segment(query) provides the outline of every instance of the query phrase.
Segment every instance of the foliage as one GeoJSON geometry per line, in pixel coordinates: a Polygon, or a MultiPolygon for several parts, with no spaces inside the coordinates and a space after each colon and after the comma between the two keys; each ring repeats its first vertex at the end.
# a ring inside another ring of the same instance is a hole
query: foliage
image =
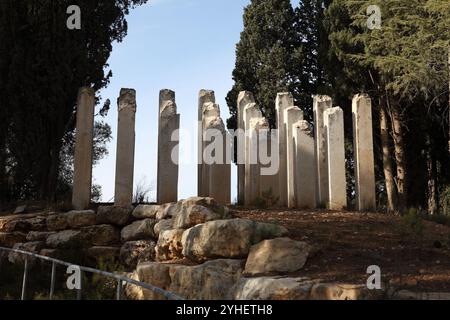
{"type": "Polygon", "coordinates": [[[273,191],[271,187],[270,189],[265,191],[261,193],[261,196],[257,196],[255,204],[258,208],[262,209],[265,209],[273,207],[278,203],[279,197],[275,196],[273,191]]]}

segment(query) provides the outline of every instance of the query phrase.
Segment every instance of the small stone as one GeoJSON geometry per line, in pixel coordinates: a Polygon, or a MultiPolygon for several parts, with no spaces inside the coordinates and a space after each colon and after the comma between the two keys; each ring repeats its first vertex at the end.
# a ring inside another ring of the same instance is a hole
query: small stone
{"type": "Polygon", "coordinates": [[[15,209],[14,214],[21,214],[26,212],[27,206],[28,205],[23,205],[19,206],[15,209]]]}

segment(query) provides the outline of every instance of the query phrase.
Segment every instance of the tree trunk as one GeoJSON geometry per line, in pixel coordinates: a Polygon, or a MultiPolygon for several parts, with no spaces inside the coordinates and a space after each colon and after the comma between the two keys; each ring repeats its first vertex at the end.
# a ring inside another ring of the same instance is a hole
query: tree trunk
{"type": "Polygon", "coordinates": [[[449,143],[448,149],[449,147],[449,154],[450,152],[450,47],[449,45],[448,52],[448,61],[449,77],[449,101],[448,105],[449,109],[449,138],[448,145],[449,143]]]}
{"type": "Polygon", "coordinates": [[[400,108],[397,104],[391,107],[392,114],[391,118],[392,122],[394,146],[397,171],[396,182],[398,194],[398,210],[402,213],[406,211],[407,205],[407,198],[408,194],[407,185],[407,170],[406,163],[405,146],[403,128],[403,121],[400,108]]]}
{"type": "Polygon", "coordinates": [[[438,209],[437,181],[436,161],[432,153],[432,145],[428,144],[427,160],[428,192],[427,191],[428,212],[431,216],[437,213],[438,209]]]}
{"type": "Polygon", "coordinates": [[[389,144],[389,127],[388,114],[387,114],[385,98],[383,97],[380,102],[380,119],[381,141],[383,161],[383,166],[385,181],[387,197],[388,212],[392,212],[396,211],[397,207],[397,192],[394,179],[393,172],[390,149],[389,144]]]}

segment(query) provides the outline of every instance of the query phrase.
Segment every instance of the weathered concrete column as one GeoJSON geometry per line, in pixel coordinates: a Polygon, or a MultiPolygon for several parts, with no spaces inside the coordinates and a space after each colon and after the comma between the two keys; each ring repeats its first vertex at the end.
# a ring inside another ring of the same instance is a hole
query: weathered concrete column
{"type": "Polygon", "coordinates": [[[257,128],[260,122],[263,117],[261,111],[255,103],[251,103],[246,106],[244,110],[245,140],[245,197],[244,195],[245,205],[254,205],[260,192],[259,181],[260,172],[259,171],[260,167],[258,163],[258,145],[257,128]]]}
{"type": "Polygon", "coordinates": [[[276,104],[277,122],[280,163],[278,176],[279,182],[279,191],[278,189],[279,205],[282,206],[287,206],[288,199],[287,190],[287,161],[286,138],[286,125],[284,117],[284,111],[288,108],[294,106],[293,98],[291,93],[277,93],[276,104]]]}
{"type": "Polygon", "coordinates": [[[307,121],[301,120],[293,124],[294,138],[294,155],[295,163],[294,172],[295,185],[296,207],[300,209],[311,209],[316,208],[317,203],[316,198],[316,171],[314,147],[314,136],[312,127],[307,121]]]}
{"type": "Polygon", "coordinates": [[[238,188],[238,204],[245,204],[245,133],[244,114],[244,110],[247,105],[255,102],[254,97],[252,93],[248,91],[241,91],[238,96],[237,103],[237,128],[238,132],[237,139],[237,158],[236,156],[237,164],[238,188]]]}
{"type": "Polygon", "coordinates": [[[277,192],[279,183],[277,175],[279,162],[278,145],[277,137],[270,128],[268,121],[264,119],[266,124],[259,128],[259,136],[258,153],[260,165],[260,195],[262,198],[269,197],[271,201],[271,205],[276,205],[277,203],[276,198],[278,197],[277,192]],[[261,148],[265,148],[267,152],[261,151],[261,148]]]}
{"type": "Polygon", "coordinates": [[[344,123],[343,112],[341,108],[337,107],[328,109],[324,113],[324,119],[327,138],[328,171],[329,197],[328,208],[332,210],[341,210],[347,207],[346,182],[345,151],[344,134],[344,123]]]}
{"type": "Polygon", "coordinates": [[[328,180],[327,147],[326,132],[324,128],[324,111],[332,107],[332,99],[328,96],[318,95],[313,97],[313,108],[315,128],[315,152],[316,164],[317,188],[316,186],[318,206],[325,206],[329,202],[328,191],[328,180]]]}
{"type": "Polygon", "coordinates": [[[376,209],[375,180],[374,167],[373,139],[372,118],[372,108],[370,96],[364,94],[354,96],[352,103],[354,149],[355,171],[356,201],[358,211],[368,211],[376,209]]]}
{"type": "Polygon", "coordinates": [[[77,107],[76,134],[75,148],[74,165],[74,176],[72,200],[72,204],[75,210],[83,210],[88,208],[91,200],[92,169],[93,151],[93,135],[94,121],[95,99],[95,93],[93,89],[85,87],[80,89],[78,96],[77,107]]]}
{"type": "Polygon", "coordinates": [[[204,170],[206,170],[204,166],[203,155],[203,150],[204,146],[203,137],[204,136],[203,131],[204,131],[203,124],[203,111],[205,103],[215,103],[215,95],[214,91],[202,89],[199,93],[198,106],[198,159],[197,178],[198,196],[204,197],[208,195],[209,176],[204,177],[204,170]]]}
{"type": "Polygon", "coordinates": [[[118,100],[118,127],[117,140],[116,163],[115,199],[115,206],[128,206],[132,204],[133,192],[134,165],[135,143],[135,115],[137,106],[136,105],[136,91],[132,89],[121,89],[120,96],[118,100]]]}
{"type": "Polygon", "coordinates": [[[178,198],[178,177],[179,169],[178,165],[179,161],[178,145],[179,136],[180,116],[177,112],[177,107],[175,101],[175,92],[166,89],[160,91],[159,104],[158,144],[157,195],[157,202],[161,204],[173,202],[177,202],[178,198]]]}
{"type": "Polygon", "coordinates": [[[293,124],[303,119],[303,112],[299,107],[294,106],[286,109],[284,113],[284,120],[286,124],[286,142],[287,164],[287,206],[290,208],[295,208],[296,204],[295,189],[296,191],[295,182],[295,155],[294,134],[294,130],[293,124]]]}

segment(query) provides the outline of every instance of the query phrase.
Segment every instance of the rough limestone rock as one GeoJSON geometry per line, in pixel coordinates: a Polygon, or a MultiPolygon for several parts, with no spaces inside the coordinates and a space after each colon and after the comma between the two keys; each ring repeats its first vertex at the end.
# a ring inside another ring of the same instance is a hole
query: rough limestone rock
{"type": "Polygon", "coordinates": [[[314,283],[306,278],[292,278],[270,277],[262,277],[258,278],[241,278],[236,284],[232,291],[233,299],[238,300],[308,300],[311,289],[314,283]]]}
{"type": "Polygon", "coordinates": [[[364,285],[345,284],[335,283],[318,283],[313,286],[311,290],[310,299],[313,300],[374,300],[382,298],[384,294],[384,290],[370,290],[364,285]]]}
{"type": "Polygon", "coordinates": [[[85,244],[86,240],[83,234],[80,230],[66,230],[51,235],[46,239],[46,244],[49,248],[58,249],[65,249],[80,248],[85,244]]]}
{"type": "MultiPolygon", "coordinates": [[[[143,300],[145,299],[144,294],[144,289],[141,287],[127,283],[126,283],[124,287],[124,293],[128,300],[143,300]]],[[[140,281],[139,278],[138,272],[136,270],[132,272],[125,275],[127,276],[127,277],[133,280],[140,281]]]]}
{"type": "Polygon", "coordinates": [[[90,259],[96,265],[100,264],[101,263],[113,262],[118,260],[119,256],[120,249],[119,247],[103,246],[93,246],[95,247],[88,248],[85,253],[89,260],[90,259]]]}
{"type": "Polygon", "coordinates": [[[173,229],[173,219],[165,219],[159,221],[155,224],[154,229],[155,237],[159,237],[160,233],[164,231],[173,229]]]}
{"type": "MultiPolygon", "coordinates": [[[[137,273],[139,280],[153,285],[160,288],[174,293],[188,300],[223,300],[231,298],[231,289],[241,275],[243,264],[243,260],[228,260],[222,259],[210,261],[200,265],[190,266],[152,262],[138,265],[137,269],[137,273]]],[[[142,295],[145,300],[165,300],[165,298],[159,294],[146,290],[142,290],[142,295]]]]}
{"type": "Polygon", "coordinates": [[[210,221],[228,219],[228,210],[223,209],[218,212],[216,212],[207,207],[200,205],[195,204],[193,205],[181,206],[181,210],[174,220],[173,228],[178,229],[186,229],[194,226],[200,224],[210,221]]]}
{"type": "Polygon", "coordinates": [[[183,258],[182,251],[182,237],[185,230],[183,229],[175,229],[171,230],[167,230],[160,233],[158,241],[156,248],[156,261],[165,261],[181,259],[183,258]]]}
{"type": "Polygon", "coordinates": [[[150,218],[155,219],[157,214],[161,209],[161,205],[138,205],[134,210],[132,214],[133,217],[137,219],[143,219],[150,218]]]}
{"type": "Polygon", "coordinates": [[[96,223],[96,215],[94,211],[92,210],[87,210],[79,211],[75,210],[69,212],[65,214],[67,218],[67,223],[69,227],[69,228],[73,228],[76,229],[81,227],[95,225],[96,223]]]}
{"type": "Polygon", "coordinates": [[[46,225],[46,217],[40,216],[27,219],[13,219],[5,221],[0,229],[5,232],[14,232],[19,231],[23,232],[34,231],[41,231],[46,230],[47,226],[46,225]]]}
{"type": "Polygon", "coordinates": [[[26,241],[26,235],[25,233],[17,232],[10,232],[4,233],[6,232],[0,232],[0,246],[4,247],[11,248],[17,243],[22,243],[26,241]]]}
{"type": "Polygon", "coordinates": [[[131,215],[134,209],[133,205],[124,207],[120,206],[100,206],[97,211],[97,222],[101,224],[111,224],[119,226],[125,226],[130,221],[131,215]]]}
{"type": "Polygon", "coordinates": [[[47,217],[46,222],[48,231],[60,231],[64,230],[68,228],[68,219],[67,215],[63,214],[57,214],[47,217]]]}
{"type": "Polygon", "coordinates": [[[108,246],[116,244],[120,242],[120,231],[115,226],[104,224],[106,225],[98,225],[86,227],[82,228],[83,236],[87,241],[87,243],[93,246],[108,246]]]}
{"type": "Polygon", "coordinates": [[[156,219],[158,220],[169,219],[175,217],[175,216],[178,212],[177,205],[177,203],[169,203],[161,205],[157,213],[156,214],[156,219]]]}
{"type": "Polygon", "coordinates": [[[26,240],[30,242],[39,241],[43,241],[45,242],[47,238],[51,235],[55,234],[57,232],[45,232],[35,231],[31,231],[27,234],[26,239],[26,240]]]}
{"type": "Polygon", "coordinates": [[[123,228],[121,232],[121,237],[123,242],[137,240],[143,240],[152,238],[156,238],[154,230],[154,227],[157,221],[154,219],[143,219],[145,220],[140,220],[133,223],[123,228]]]}
{"type": "MultiPolygon", "coordinates": [[[[13,249],[20,250],[24,251],[39,254],[40,250],[44,248],[45,244],[45,242],[41,241],[35,241],[37,242],[18,243],[14,245],[13,249]]],[[[36,259],[32,257],[21,254],[14,252],[10,252],[8,256],[9,263],[10,262],[14,264],[23,264],[26,258],[27,260],[28,258],[28,262],[34,263],[36,259]]]]}
{"type": "Polygon", "coordinates": [[[182,238],[183,255],[193,260],[201,261],[218,258],[243,258],[247,256],[252,245],[256,244],[263,240],[285,236],[288,232],[286,228],[273,224],[261,223],[249,220],[241,219],[233,219],[231,220],[218,220],[199,225],[185,231],[182,238]]]}
{"type": "Polygon", "coordinates": [[[251,247],[249,255],[246,264],[244,274],[253,276],[258,275],[277,274],[292,273],[302,269],[306,262],[311,249],[311,248],[306,242],[295,241],[288,238],[276,238],[278,239],[265,240],[251,247]]]}
{"type": "Polygon", "coordinates": [[[151,261],[154,261],[155,257],[155,250],[156,242],[149,240],[140,240],[138,241],[133,241],[127,242],[121,247],[120,252],[120,259],[124,265],[132,269],[136,268],[136,266],[140,263],[151,261]]]}

